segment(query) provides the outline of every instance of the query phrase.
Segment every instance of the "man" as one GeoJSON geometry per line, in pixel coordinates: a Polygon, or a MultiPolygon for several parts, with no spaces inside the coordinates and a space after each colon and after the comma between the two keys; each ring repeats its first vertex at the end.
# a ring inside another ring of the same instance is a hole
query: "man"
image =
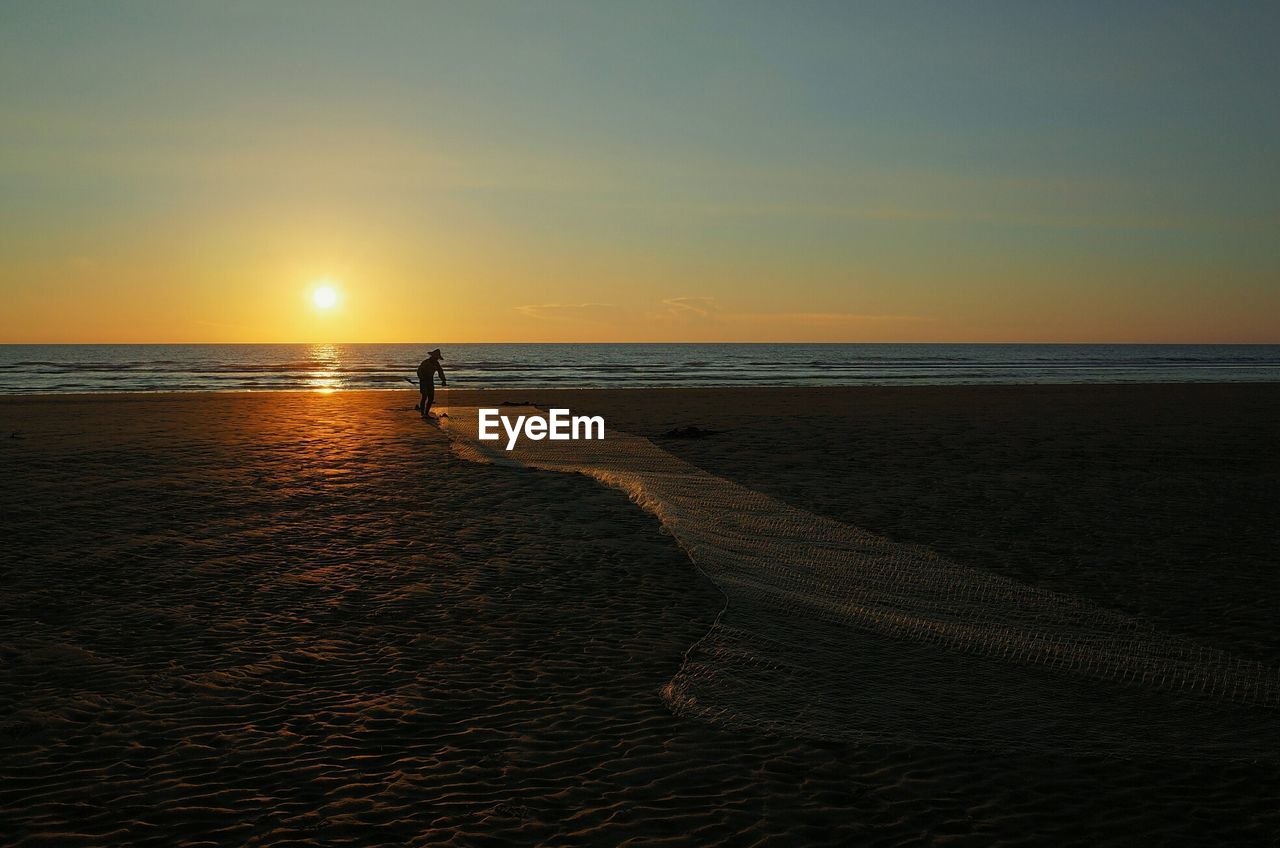
{"type": "Polygon", "coordinates": [[[420,410],[423,418],[427,418],[434,400],[434,380],[435,374],[439,374],[442,388],[447,386],[445,374],[440,364],[441,352],[438,348],[429,352],[427,359],[423,360],[417,368],[421,399],[414,409],[420,410]]]}

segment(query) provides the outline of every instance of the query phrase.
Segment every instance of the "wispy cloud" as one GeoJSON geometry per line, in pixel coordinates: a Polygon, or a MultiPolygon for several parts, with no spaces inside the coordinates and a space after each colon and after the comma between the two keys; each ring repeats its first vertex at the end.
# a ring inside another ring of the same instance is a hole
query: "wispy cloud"
{"type": "Polygon", "coordinates": [[[552,303],[520,305],[513,308],[530,317],[543,320],[570,320],[598,316],[602,310],[608,310],[614,308],[614,304],[588,302],[587,303],[569,304],[552,303]]]}
{"type": "Polygon", "coordinates": [[[903,314],[853,313],[847,312],[779,312],[775,313],[739,313],[732,317],[746,321],[784,321],[803,324],[818,325],[833,325],[852,324],[864,322],[919,322],[937,320],[931,316],[903,314]]]}
{"type": "Polygon", "coordinates": [[[912,333],[910,327],[939,320],[934,316],[893,312],[817,311],[741,311],[711,295],[678,295],[650,301],[649,305],[596,302],[527,304],[512,307],[521,314],[549,325],[560,325],[554,332],[597,334],[601,338],[627,338],[721,340],[804,340],[892,339],[912,333]]]}
{"type": "Polygon", "coordinates": [[[822,312],[818,311],[738,312],[725,309],[715,297],[701,296],[680,296],[662,299],[661,303],[666,310],[657,317],[665,317],[688,323],[702,321],[721,323],[757,324],[768,323],[779,323],[827,327],[872,322],[911,322],[936,320],[929,316],[900,313],[822,312]]]}
{"type": "Polygon", "coordinates": [[[662,304],[667,307],[667,314],[672,317],[681,318],[708,318],[721,310],[715,298],[700,296],[682,296],[663,299],[662,304]]]}

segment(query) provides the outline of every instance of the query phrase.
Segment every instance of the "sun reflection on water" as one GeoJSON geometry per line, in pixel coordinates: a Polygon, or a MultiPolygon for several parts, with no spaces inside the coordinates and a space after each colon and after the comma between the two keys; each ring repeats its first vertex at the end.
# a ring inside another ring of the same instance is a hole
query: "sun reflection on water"
{"type": "Polygon", "coordinates": [[[319,393],[333,393],[341,387],[341,379],[339,371],[340,359],[338,346],[331,344],[313,344],[308,351],[312,371],[307,375],[306,384],[310,390],[319,393]]]}

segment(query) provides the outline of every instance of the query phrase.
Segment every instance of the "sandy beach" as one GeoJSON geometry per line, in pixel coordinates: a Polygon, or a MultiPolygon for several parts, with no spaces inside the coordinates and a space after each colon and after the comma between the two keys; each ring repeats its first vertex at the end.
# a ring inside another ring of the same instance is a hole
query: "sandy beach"
{"type": "MultiPolygon", "coordinates": [[[[447,435],[414,415],[412,392],[32,396],[0,398],[0,469],[5,530],[0,546],[0,843],[7,845],[1133,845],[1274,845],[1280,830],[1280,760],[1264,738],[1253,756],[1217,759],[1171,753],[1115,757],[1046,750],[1013,752],[939,745],[902,738],[855,744],[745,732],[672,715],[658,694],[721,610],[722,598],[651,514],[588,477],[471,463],[451,452],[447,435]]],[[[645,436],[695,466],[781,501],[1042,588],[1073,594],[1246,659],[1280,666],[1274,512],[1280,490],[1280,462],[1273,448],[1280,384],[442,392],[442,405],[526,401],[604,415],[611,427],[645,436]],[[700,439],[663,436],[689,424],[718,433],[700,439]]]]}

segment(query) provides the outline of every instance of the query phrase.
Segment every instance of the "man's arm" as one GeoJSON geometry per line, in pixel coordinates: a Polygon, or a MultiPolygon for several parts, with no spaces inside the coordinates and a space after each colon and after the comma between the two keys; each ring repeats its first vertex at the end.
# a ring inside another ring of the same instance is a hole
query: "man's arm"
{"type": "Polygon", "coordinates": [[[437,362],[436,368],[439,374],[441,381],[441,385],[442,387],[447,385],[447,381],[445,375],[445,373],[441,365],[437,362]]]}

